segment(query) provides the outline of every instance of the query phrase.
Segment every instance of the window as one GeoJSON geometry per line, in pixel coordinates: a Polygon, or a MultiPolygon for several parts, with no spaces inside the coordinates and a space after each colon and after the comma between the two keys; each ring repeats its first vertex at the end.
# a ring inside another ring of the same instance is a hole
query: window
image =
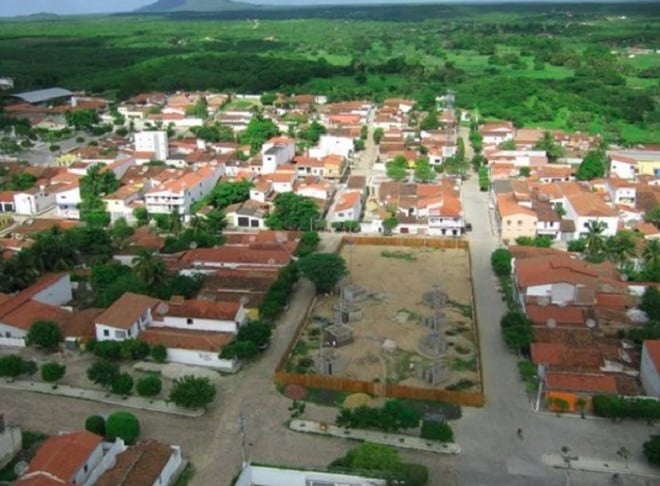
{"type": "Polygon", "coordinates": [[[507,225],[511,225],[512,221],[511,220],[507,220],[507,225]]]}
{"type": "Polygon", "coordinates": [[[522,220],[518,220],[517,224],[519,225],[517,226],[522,226],[523,222],[522,220]]]}
{"type": "Polygon", "coordinates": [[[108,337],[109,337],[110,333],[108,329],[104,329],[103,332],[103,336],[108,337]]]}
{"type": "Polygon", "coordinates": [[[115,337],[121,339],[125,338],[126,336],[126,332],[124,331],[115,331],[115,337]]]}
{"type": "Polygon", "coordinates": [[[186,322],[188,325],[192,325],[193,324],[193,320],[192,318],[188,318],[187,317],[186,322]]]}
{"type": "Polygon", "coordinates": [[[127,331],[127,334],[130,338],[131,334],[131,330],[130,327],[127,331]]]}
{"type": "Polygon", "coordinates": [[[85,464],[83,469],[85,473],[86,472],[88,471],[88,466],[89,465],[85,464]]]}

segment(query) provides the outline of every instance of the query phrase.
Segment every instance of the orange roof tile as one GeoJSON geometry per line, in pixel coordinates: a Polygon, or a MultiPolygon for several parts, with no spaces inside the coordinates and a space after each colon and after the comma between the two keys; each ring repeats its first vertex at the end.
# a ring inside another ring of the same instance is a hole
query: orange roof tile
{"type": "Polygon", "coordinates": [[[74,475],[83,465],[102,440],[102,437],[87,431],[77,431],[48,438],[38,450],[28,467],[28,475],[38,471],[47,473],[65,482],[71,482],[74,475]]]}
{"type": "Polygon", "coordinates": [[[198,300],[186,300],[181,303],[171,301],[166,315],[177,317],[202,318],[207,319],[230,320],[234,320],[240,308],[240,304],[234,303],[221,302],[217,303],[212,301],[198,300]]]}
{"type": "Polygon", "coordinates": [[[158,479],[174,451],[171,446],[152,440],[140,442],[117,455],[115,465],[100,476],[95,484],[99,486],[136,486],[156,484],[158,479]]]}
{"type": "Polygon", "coordinates": [[[617,393],[617,387],[615,378],[609,375],[570,373],[546,372],[546,382],[548,391],[558,390],[582,392],[593,393],[617,393]]]}
{"type": "Polygon", "coordinates": [[[551,318],[559,326],[565,325],[572,326],[584,326],[587,319],[583,308],[572,306],[563,307],[553,306],[542,306],[527,304],[526,311],[528,316],[536,325],[546,325],[551,318]]]}
{"type": "Polygon", "coordinates": [[[527,215],[536,218],[537,216],[536,212],[532,209],[517,204],[515,197],[512,193],[504,193],[497,196],[497,208],[501,217],[505,217],[515,215],[527,215]]]}
{"type": "Polygon", "coordinates": [[[361,198],[361,193],[358,191],[349,191],[351,192],[346,192],[340,197],[335,206],[334,211],[338,212],[354,208],[361,198]]]}
{"type": "Polygon", "coordinates": [[[127,292],[122,295],[122,296],[100,315],[96,318],[96,323],[120,329],[129,329],[146,310],[153,308],[161,302],[159,300],[143,295],[127,292]]]}
{"type": "MultiPolygon", "coordinates": [[[[222,347],[234,341],[235,335],[231,333],[200,331],[162,327],[151,327],[141,332],[138,338],[152,346],[160,344],[168,348],[194,350],[215,352],[219,352],[222,347]]],[[[220,302],[226,304],[231,302],[220,302]]]]}
{"type": "Polygon", "coordinates": [[[596,348],[581,348],[573,347],[558,343],[532,343],[530,347],[532,360],[536,364],[546,364],[553,368],[560,368],[569,371],[598,371],[603,364],[603,357],[600,351],[596,348]]]}

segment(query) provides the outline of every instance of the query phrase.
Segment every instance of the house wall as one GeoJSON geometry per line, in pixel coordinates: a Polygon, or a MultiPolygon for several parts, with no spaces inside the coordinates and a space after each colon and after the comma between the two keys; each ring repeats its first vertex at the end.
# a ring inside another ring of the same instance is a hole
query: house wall
{"type": "Polygon", "coordinates": [[[102,443],[104,453],[101,461],[96,465],[87,478],[84,483],[84,486],[93,486],[97,482],[99,477],[106,471],[112,468],[116,464],[115,459],[117,455],[125,451],[127,447],[121,438],[117,438],[114,443],[108,446],[109,443],[102,443]]]}
{"type": "Polygon", "coordinates": [[[0,347],[13,347],[22,348],[26,347],[25,339],[24,338],[27,332],[10,326],[5,326],[4,324],[0,324],[0,347]]]}
{"type": "Polygon", "coordinates": [[[571,284],[562,282],[560,283],[553,283],[551,287],[551,300],[553,304],[561,304],[559,303],[574,301],[575,299],[575,286],[571,284]]]}
{"type": "Polygon", "coordinates": [[[237,370],[238,366],[238,362],[234,360],[221,359],[218,357],[219,351],[207,351],[193,350],[174,348],[167,348],[167,361],[183,364],[207,367],[228,372],[233,372],[237,370]]]}
{"type": "Polygon", "coordinates": [[[17,427],[6,425],[4,433],[0,434],[0,468],[2,468],[9,463],[22,448],[22,435],[20,427],[17,427]]]}
{"type": "Polygon", "coordinates": [[[135,134],[135,150],[139,152],[155,152],[155,160],[166,160],[168,155],[168,139],[166,131],[143,131],[135,134]]]}
{"type": "Polygon", "coordinates": [[[643,161],[639,160],[637,164],[639,169],[639,173],[642,175],[647,175],[660,176],[660,160],[649,160],[643,161]]]}
{"type": "Polygon", "coordinates": [[[381,479],[364,478],[359,476],[309,471],[306,471],[250,465],[243,469],[235,484],[237,486],[250,486],[257,485],[280,486],[307,486],[311,484],[317,484],[326,486],[385,486],[386,481],[381,479]]]}
{"type": "Polygon", "coordinates": [[[58,216],[73,219],[80,219],[80,213],[77,206],[81,201],[79,187],[75,187],[66,191],[59,192],[55,194],[55,200],[57,207],[58,216]]]}
{"type": "Polygon", "coordinates": [[[18,214],[30,215],[39,213],[47,209],[55,204],[55,194],[42,191],[38,191],[33,194],[23,193],[18,193],[14,195],[15,211],[18,214]]]}
{"type": "Polygon", "coordinates": [[[140,328],[137,321],[127,330],[121,329],[102,324],[96,323],[95,327],[96,333],[96,339],[99,341],[106,341],[110,340],[121,341],[128,339],[135,338],[139,335],[140,328]]]}
{"type": "Polygon", "coordinates": [[[172,482],[174,474],[177,472],[181,465],[182,461],[181,451],[179,446],[171,446],[172,450],[172,454],[163,469],[161,473],[157,479],[153,484],[153,486],[167,486],[172,482]]]}
{"type": "Polygon", "coordinates": [[[102,443],[99,443],[97,446],[87,459],[76,472],[71,479],[74,484],[80,484],[84,483],[86,479],[90,476],[94,468],[102,461],[103,455],[102,443]]]}
{"type": "Polygon", "coordinates": [[[161,327],[185,329],[191,330],[208,331],[220,332],[237,333],[240,326],[240,324],[235,321],[231,321],[216,319],[188,318],[184,317],[163,316],[163,321],[155,321],[152,323],[152,327],[161,327]],[[190,319],[190,324],[188,323],[188,319],[190,319]]]}
{"type": "Polygon", "coordinates": [[[517,238],[522,236],[535,237],[536,235],[536,230],[537,218],[533,216],[525,214],[518,214],[507,216],[501,219],[501,239],[513,242],[517,238]]]}
{"type": "Polygon", "coordinates": [[[69,274],[65,274],[56,282],[34,295],[31,299],[41,303],[59,306],[63,305],[72,300],[72,288],[69,274]]]}
{"type": "Polygon", "coordinates": [[[648,396],[660,397],[660,378],[650,355],[647,351],[646,346],[643,346],[640,370],[640,376],[643,387],[648,396]]]}
{"type": "Polygon", "coordinates": [[[330,135],[322,135],[319,141],[319,147],[324,154],[323,156],[330,154],[340,155],[344,157],[349,157],[353,152],[354,145],[353,140],[349,137],[341,137],[330,135]]]}

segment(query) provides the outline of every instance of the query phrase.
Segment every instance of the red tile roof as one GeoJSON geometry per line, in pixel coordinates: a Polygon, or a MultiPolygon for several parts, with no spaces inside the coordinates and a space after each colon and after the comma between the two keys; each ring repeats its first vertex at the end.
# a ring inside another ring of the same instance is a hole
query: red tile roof
{"type": "Polygon", "coordinates": [[[2,318],[15,311],[21,306],[32,299],[35,295],[52,286],[64,278],[68,278],[68,273],[58,273],[44,276],[34,284],[21,292],[10,299],[6,300],[0,304],[0,316],[2,318]]]}
{"type": "Polygon", "coordinates": [[[147,309],[152,309],[161,302],[157,299],[146,296],[129,292],[125,292],[122,296],[100,315],[96,318],[96,323],[119,329],[129,329],[147,309]]]}
{"type": "Polygon", "coordinates": [[[65,482],[70,482],[75,474],[85,463],[92,453],[101,442],[102,437],[87,431],[79,431],[51,437],[44,442],[30,463],[28,469],[28,475],[38,471],[47,473],[65,482]]]}
{"type": "Polygon", "coordinates": [[[235,335],[231,333],[204,331],[200,331],[163,327],[151,327],[141,332],[139,338],[152,346],[160,344],[168,348],[182,349],[215,352],[219,352],[221,348],[234,340],[235,335]]]}
{"type": "Polygon", "coordinates": [[[655,364],[656,372],[660,374],[660,340],[644,340],[643,345],[652,361],[655,364]]]}
{"type": "Polygon", "coordinates": [[[583,308],[572,306],[562,307],[550,305],[548,306],[542,306],[527,304],[526,311],[528,316],[536,325],[546,325],[550,319],[554,320],[555,324],[559,326],[565,325],[570,326],[584,326],[586,319],[585,312],[583,308]]]}
{"type": "Polygon", "coordinates": [[[96,486],[138,486],[155,484],[160,475],[174,452],[171,446],[152,440],[142,442],[130,447],[125,451],[117,455],[115,466],[102,474],[96,482],[96,486]]]}
{"type": "Polygon", "coordinates": [[[203,300],[186,300],[180,303],[172,301],[169,304],[169,308],[166,315],[177,317],[212,319],[233,321],[241,306],[237,303],[219,302],[215,302],[203,300]]]}
{"type": "Polygon", "coordinates": [[[593,374],[569,373],[546,372],[546,379],[547,391],[568,391],[594,393],[617,393],[617,386],[615,378],[611,375],[593,374]]]}
{"type": "Polygon", "coordinates": [[[532,343],[531,348],[532,361],[536,364],[546,364],[555,369],[557,368],[568,371],[590,371],[597,372],[603,364],[603,357],[600,351],[595,348],[579,348],[557,343],[532,343]]]}

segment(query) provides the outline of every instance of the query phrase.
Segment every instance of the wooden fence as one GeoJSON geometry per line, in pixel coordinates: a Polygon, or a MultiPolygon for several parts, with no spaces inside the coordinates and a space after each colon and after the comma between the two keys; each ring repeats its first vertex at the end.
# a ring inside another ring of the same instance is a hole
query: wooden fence
{"type": "Polygon", "coordinates": [[[401,237],[393,236],[343,236],[340,249],[350,241],[352,244],[361,245],[388,246],[398,246],[419,248],[422,247],[438,249],[469,249],[469,242],[463,239],[457,238],[401,237]]]}
{"type": "Polygon", "coordinates": [[[441,401],[459,404],[464,406],[481,407],[486,403],[483,394],[452,391],[443,389],[411,387],[393,384],[383,384],[335,377],[331,376],[311,374],[307,375],[277,371],[273,379],[277,385],[283,385],[294,384],[312,388],[318,388],[350,393],[366,393],[372,395],[380,395],[393,398],[402,398],[418,400],[441,401]]]}

